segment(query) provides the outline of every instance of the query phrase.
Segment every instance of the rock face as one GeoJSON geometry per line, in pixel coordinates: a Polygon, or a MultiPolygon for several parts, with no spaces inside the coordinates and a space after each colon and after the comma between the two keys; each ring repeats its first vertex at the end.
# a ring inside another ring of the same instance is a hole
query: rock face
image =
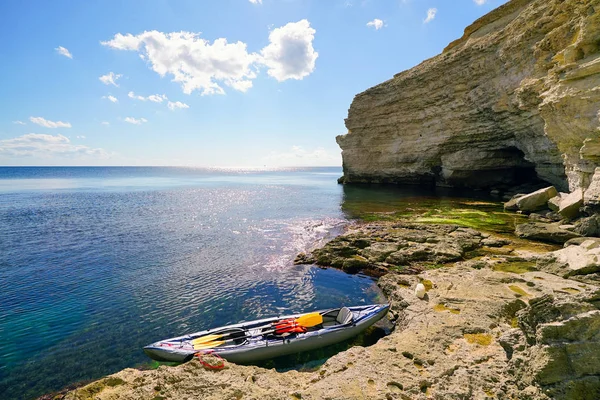
{"type": "MultiPolygon", "coordinates": [[[[600,164],[600,141],[598,112],[600,108],[600,6],[596,0],[513,0],[470,25],[462,38],[450,44],[443,53],[356,96],[346,119],[347,134],[336,138],[343,151],[344,176],[341,181],[348,183],[363,182],[419,183],[476,187],[500,187],[517,184],[537,177],[552,184],[562,191],[588,188],[595,170],[600,164]]],[[[598,201],[597,188],[595,194],[587,197],[594,201],[598,201]]]]}

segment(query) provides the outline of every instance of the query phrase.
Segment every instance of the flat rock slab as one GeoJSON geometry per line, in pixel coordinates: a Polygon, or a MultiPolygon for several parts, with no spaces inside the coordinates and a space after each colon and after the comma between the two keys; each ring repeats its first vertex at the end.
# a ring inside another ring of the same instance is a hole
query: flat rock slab
{"type": "Polygon", "coordinates": [[[515,232],[519,237],[529,239],[553,243],[563,244],[569,240],[580,236],[579,234],[562,228],[560,227],[560,223],[545,223],[535,222],[533,223],[529,223],[517,225],[515,232]]]}

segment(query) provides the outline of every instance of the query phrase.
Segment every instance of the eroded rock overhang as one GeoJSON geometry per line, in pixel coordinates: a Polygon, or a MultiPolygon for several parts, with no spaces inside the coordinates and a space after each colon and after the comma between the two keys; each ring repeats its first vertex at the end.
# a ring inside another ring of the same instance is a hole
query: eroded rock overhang
{"type": "Polygon", "coordinates": [[[513,0],[481,18],[465,30],[464,36],[447,47],[443,53],[356,96],[350,108],[346,124],[348,133],[337,138],[342,151],[345,183],[380,182],[492,188],[514,186],[524,181],[538,179],[551,183],[563,191],[587,188],[600,162],[600,3],[590,0],[513,0]]]}

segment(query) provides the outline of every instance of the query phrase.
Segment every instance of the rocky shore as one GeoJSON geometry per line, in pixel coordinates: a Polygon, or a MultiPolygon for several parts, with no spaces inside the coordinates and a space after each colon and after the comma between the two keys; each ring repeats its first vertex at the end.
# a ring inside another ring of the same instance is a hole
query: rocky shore
{"type": "Polygon", "coordinates": [[[582,253],[600,247],[600,239],[588,238],[568,241],[565,248],[452,224],[424,224],[402,221],[378,221],[351,225],[345,233],[310,254],[300,254],[295,262],[333,266],[351,272],[364,272],[381,277],[378,284],[391,304],[390,318],[396,323],[393,332],[370,347],[353,347],[330,358],[318,370],[309,372],[290,371],[284,373],[252,366],[228,365],[223,371],[205,370],[197,360],[175,367],[164,366],[152,371],[126,370],[66,394],[64,399],[175,399],[192,398],[215,399],[575,399],[600,399],[600,290],[597,269],[583,268],[574,273],[570,263],[582,253]],[[422,300],[415,295],[415,286],[421,282],[428,291],[422,300]]]}

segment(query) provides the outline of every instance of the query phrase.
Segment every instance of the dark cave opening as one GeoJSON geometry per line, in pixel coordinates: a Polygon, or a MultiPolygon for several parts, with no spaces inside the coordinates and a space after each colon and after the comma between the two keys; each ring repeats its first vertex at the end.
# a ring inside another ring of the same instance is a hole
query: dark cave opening
{"type": "Polygon", "coordinates": [[[521,186],[537,186],[546,183],[538,177],[535,164],[526,160],[523,152],[515,146],[489,150],[462,151],[443,158],[441,167],[435,167],[431,170],[436,176],[436,183],[441,186],[463,187],[477,189],[493,189],[504,191],[521,186]]]}

